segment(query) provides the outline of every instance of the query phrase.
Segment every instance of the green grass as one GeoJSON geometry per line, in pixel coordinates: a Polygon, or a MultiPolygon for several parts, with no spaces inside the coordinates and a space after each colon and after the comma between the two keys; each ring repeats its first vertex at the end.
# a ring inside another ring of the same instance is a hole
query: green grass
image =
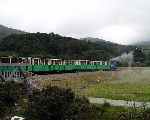
{"type": "Polygon", "coordinates": [[[105,82],[94,85],[89,86],[87,90],[86,88],[85,94],[88,96],[105,98],[121,100],[126,100],[143,101],[150,101],[150,68],[134,68],[130,69],[124,68],[126,69],[122,69],[119,71],[112,72],[112,76],[115,76],[113,80],[108,80],[105,82]]]}
{"type": "Polygon", "coordinates": [[[142,101],[150,101],[150,84],[142,84],[136,83],[138,84],[134,83],[136,84],[122,83],[117,84],[109,83],[105,83],[103,84],[99,84],[92,86],[89,87],[85,92],[86,95],[88,96],[97,97],[113,99],[123,100],[127,100],[142,101]]]}
{"type": "Polygon", "coordinates": [[[101,120],[148,120],[150,119],[149,114],[150,116],[150,109],[145,108],[144,106],[139,108],[139,107],[132,106],[131,108],[117,107],[110,106],[107,104],[108,105],[102,104],[104,105],[95,105],[100,109],[99,112],[100,110],[102,114],[101,115],[101,120]]]}
{"type": "Polygon", "coordinates": [[[121,100],[125,100],[144,101],[150,101],[150,68],[123,68],[118,71],[111,71],[86,73],[72,74],[67,74],[52,76],[46,80],[42,80],[42,86],[46,86],[50,85],[53,86],[57,86],[66,88],[70,88],[78,94],[81,95],[92,97],[97,97],[113,99],[121,100]],[[52,79],[56,78],[55,79],[55,80],[52,79]],[[47,80],[50,79],[52,80],[47,80]]]}

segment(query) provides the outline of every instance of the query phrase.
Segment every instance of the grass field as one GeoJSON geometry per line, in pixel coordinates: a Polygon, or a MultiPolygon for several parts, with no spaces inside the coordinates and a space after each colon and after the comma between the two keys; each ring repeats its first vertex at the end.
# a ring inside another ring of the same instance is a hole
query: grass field
{"type": "Polygon", "coordinates": [[[121,68],[120,70],[116,71],[105,71],[80,73],[76,73],[53,75],[39,76],[39,79],[41,79],[41,86],[43,87],[50,86],[57,86],[61,87],[70,88],[78,94],[92,97],[96,97],[125,100],[145,101],[150,101],[150,68],[121,68]]]}

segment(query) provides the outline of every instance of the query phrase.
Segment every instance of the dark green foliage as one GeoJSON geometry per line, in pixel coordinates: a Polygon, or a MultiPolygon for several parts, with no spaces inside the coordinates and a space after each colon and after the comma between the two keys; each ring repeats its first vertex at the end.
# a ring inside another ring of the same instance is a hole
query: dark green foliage
{"type": "Polygon", "coordinates": [[[31,102],[29,103],[29,107],[26,116],[28,120],[68,120],[100,120],[100,114],[98,113],[101,113],[99,109],[93,105],[91,105],[87,99],[75,97],[74,93],[69,89],[63,89],[55,87],[52,87],[48,88],[38,92],[37,91],[33,93],[33,95],[31,98],[31,102]]]}
{"type": "Polygon", "coordinates": [[[82,97],[77,97],[70,89],[66,89],[55,87],[49,87],[41,91],[37,90],[34,91],[30,98],[26,96],[22,96],[23,86],[24,88],[23,84],[14,82],[6,82],[4,83],[0,83],[0,120],[10,120],[11,116],[18,115],[18,116],[22,116],[27,120],[150,120],[150,110],[148,109],[144,106],[142,108],[138,108],[134,106],[132,108],[112,107],[109,103],[105,103],[102,105],[96,105],[90,104],[88,100],[86,98],[82,97]],[[24,102],[19,102],[22,101],[24,102]]]}
{"type": "Polygon", "coordinates": [[[123,46],[111,43],[108,44],[107,42],[92,42],[84,40],[82,41],[74,38],[68,37],[64,37],[57,34],[52,33],[48,34],[44,33],[32,33],[28,34],[16,35],[11,35],[3,39],[3,40],[0,45],[0,53],[2,56],[5,51],[6,55],[25,56],[48,56],[53,58],[72,59],[80,59],[99,60],[107,60],[112,57],[114,56],[118,56],[119,55],[121,50],[126,51],[127,46],[123,46]]]}
{"type": "Polygon", "coordinates": [[[150,66],[150,41],[148,40],[149,41],[144,41],[138,42],[133,45],[135,45],[139,48],[142,49],[143,54],[144,52],[145,57],[145,61],[144,62],[145,66],[150,66]]]}
{"type": "Polygon", "coordinates": [[[12,34],[23,34],[25,32],[18,30],[6,27],[2,25],[0,25],[0,43],[2,39],[12,34]]]}
{"type": "Polygon", "coordinates": [[[146,57],[144,52],[143,52],[141,48],[137,48],[134,50],[133,57],[134,55],[134,60],[135,64],[140,64],[141,65],[145,63],[145,61],[146,57]]]}
{"type": "Polygon", "coordinates": [[[146,54],[146,58],[145,62],[146,66],[150,66],[150,53],[148,53],[146,54]]]}
{"type": "Polygon", "coordinates": [[[145,106],[139,108],[134,106],[131,108],[127,110],[129,111],[123,112],[123,113],[119,115],[118,120],[150,120],[150,110],[149,109],[145,108],[145,106]]]}
{"type": "Polygon", "coordinates": [[[127,53],[135,49],[135,46],[127,45],[122,45],[108,41],[102,39],[96,38],[92,38],[91,37],[82,39],[83,40],[92,42],[97,44],[96,47],[96,48],[100,49],[98,48],[102,48],[106,51],[109,51],[109,53],[112,53],[108,56],[115,55],[119,55],[125,52],[127,52],[127,53]]]}
{"type": "Polygon", "coordinates": [[[1,119],[7,116],[7,118],[10,114],[10,117],[12,113],[13,114],[16,108],[16,104],[17,105],[22,94],[23,86],[22,84],[13,82],[3,82],[5,83],[0,83],[0,119],[1,119]]]}

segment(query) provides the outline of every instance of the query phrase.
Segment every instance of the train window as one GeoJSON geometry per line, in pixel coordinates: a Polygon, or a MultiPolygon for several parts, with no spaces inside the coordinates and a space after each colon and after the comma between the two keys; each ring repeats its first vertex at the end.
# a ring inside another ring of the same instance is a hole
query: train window
{"type": "Polygon", "coordinates": [[[45,59],[41,58],[40,60],[39,58],[39,64],[45,64],[45,59]]]}
{"type": "Polygon", "coordinates": [[[38,65],[38,59],[34,59],[34,64],[37,65],[38,65]]]}
{"type": "Polygon", "coordinates": [[[87,61],[87,64],[90,64],[90,61],[87,61]]]}
{"type": "Polygon", "coordinates": [[[18,61],[20,63],[22,63],[23,59],[21,58],[19,58],[18,61]]]}
{"type": "Polygon", "coordinates": [[[7,58],[1,58],[1,62],[4,63],[10,63],[10,58],[6,57],[7,58]]]}
{"type": "Polygon", "coordinates": [[[94,62],[94,65],[98,64],[96,63],[98,62],[94,62]]]}
{"type": "Polygon", "coordinates": [[[16,58],[12,58],[11,62],[13,63],[17,63],[18,61],[18,59],[16,58]]]}
{"type": "Polygon", "coordinates": [[[45,59],[45,63],[47,66],[48,63],[48,59],[45,59]]]}
{"type": "Polygon", "coordinates": [[[55,62],[58,66],[59,63],[60,62],[56,60],[55,62]]]}
{"type": "Polygon", "coordinates": [[[54,65],[55,65],[55,61],[53,60],[51,60],[51,64],[54,65]]]}
{"type": "Polygon", "coordinates": [[[80,62],[79,60],[80,64],[87,64],[88,61],[86,60],[80,60],[80,62]]]}

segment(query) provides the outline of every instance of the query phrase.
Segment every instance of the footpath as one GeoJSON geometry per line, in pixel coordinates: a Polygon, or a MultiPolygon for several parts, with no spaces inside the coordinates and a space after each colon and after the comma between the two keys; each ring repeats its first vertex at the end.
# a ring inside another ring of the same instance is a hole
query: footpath
{"type": "Polygon", "coordinates": [[[96,98],[90,97],[88,98],[90,102],[90,103],[97,104],[101,104],[108,103],[112,106],[128,107],[134,107],[132,106],[137,107],[143,107],[150,108],[150,102],[143,102],[131,101],[119,100],[115,100],[103,98],[96,98]]]}

